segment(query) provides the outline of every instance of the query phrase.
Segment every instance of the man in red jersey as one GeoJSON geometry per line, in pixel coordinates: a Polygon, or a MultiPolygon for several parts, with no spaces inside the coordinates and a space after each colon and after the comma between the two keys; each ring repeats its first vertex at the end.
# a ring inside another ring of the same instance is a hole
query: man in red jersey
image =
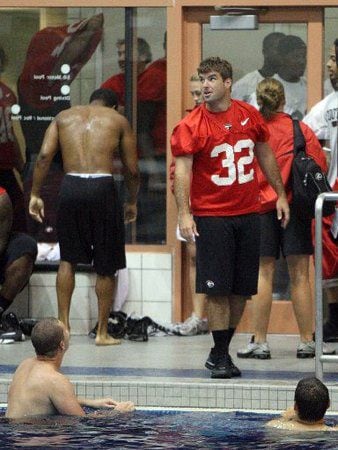
{"type": "MultiPolygon", "coordinates": [[[[118,64],[121,72],[112,76],[102,83],[101,88],[105,89],[109,89],[113,91],[117,94],[119,107],[119,111],[123,113],[125,102],[125,65],[126,47],[124,39],[119,39],[116,44],[118,57],[118,64]]],[[[146,40],[142,38],[137,38],[137,51],[138,55],[137,64],[137,71],[138,79],[144,71],[146,67],[152,60],[152,55],[150,47],[146,40]]]]}
{"type": "Polygon", "coordinates": [[[241,101],[231,100],[232,68],[228,62],[217,57],[212,57],[201,62],[198,71],[202,85],[204,104],[196,108],[175,127],[171,140],[172,152],[176,158],[175,179],[174,185],[180,231],[183,237],[189,241],[196,239],[197,255],[196,292],[206,294],[207,301],[209,328],[212,332],[214,343],[206,363],[212,378],[230,378],[241,374],[229,355],[229,344],[242,315],[246,300],[257,292],[259,260],[259,189],[255,170],[257,161],[278,195],[276,206],[278,219],[285,228],[289,220],[289,208],[281,177],[273,152],[267,144],[269,134],[261,116],[253,107],[241,101]]]}

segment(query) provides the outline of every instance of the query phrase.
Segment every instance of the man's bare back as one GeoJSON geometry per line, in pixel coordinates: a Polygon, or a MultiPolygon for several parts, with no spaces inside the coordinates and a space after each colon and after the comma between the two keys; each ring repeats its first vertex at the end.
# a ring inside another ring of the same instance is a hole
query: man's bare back
{"type": "Polygon", "coordinates": [[[21,363],[16,372],[13,378],[8,395],[8,407],[6,416],[12,418],[21,418],[27,416],[54,415],[59,413],[53,402],[55,397],[57,401],[57,392],[61,386],[67,385],[69,382],[62,374],[55,370],[52,364],[49,364],[44,361],[40,361],[36,358],[29,358],[21,363]]]}
{"type": "Polygon", "coordinates": [[[102,106],[92,105],[85,106],[76,106],[62,112],[56,117],[55,124],[58,130],[58,136],[63,162],[65,172],[82,173],[113,173],[113,154],[118,149],[121,139],[129,139],[133,139],[129,132],[129,125],[125,118],[113,109],[102,106]]]}
{"type": "Polygon", "coordinates": [[[63,415],[82,416],[86,415],[81,406],[86,406],[94,408],[108,408],[123,412],[134,411],[134,404],[130,402],[118,402],[110,398],[94,399],[77,398],[73,387],[69,380],[60,371],[63,358],[69,346],[69,333],[64,324],[56,319],[48,318],[38,322],[33,329],[31,339],[36,353],[36,357],[26,359],[17,368],[12,380],[9,390],[6,417],[13,419],[19,419],[37,416],[63,415]]]}
{"type": "Polygon", "coordinates": [[[75,106],[59,113],[47,129],[35,167],[29,212],[35,220],[42,222],[44,217],[44,206],[43,201],[40,197],[40,191],[53,159],[57,152],[61,149],[64,171],[65,173],[86,174],[114,174],[114,152],[119,151],[124,173],[124,177],[129,197],[126,203],[125,218],[127,222],[136,220],[136,200],[138,189],[138,176],[137,157],[135,136],[126,118],[120,114],[112,107],[105,106],[104,101],[95,99],[88,105],[75,106]]]}

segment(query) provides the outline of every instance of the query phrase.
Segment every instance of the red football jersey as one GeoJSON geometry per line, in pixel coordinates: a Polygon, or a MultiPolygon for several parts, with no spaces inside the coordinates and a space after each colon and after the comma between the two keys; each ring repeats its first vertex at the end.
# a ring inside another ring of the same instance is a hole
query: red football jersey
{"type": "Polygon", "coordinates": [[[17,102],[16,96],[12,90],[0,81],[0,169],[13,169],[15,164],[14,134],[11,118],[11,106],[17,102]]]}
{"type": "MultiPolygon", "coordinates": [[[[151,133],[153,140],[155,150],[157,154],[162,154],[166,152],[166,59],[162,58],[153,62],[138,76],[137,83],[137,101],[142,102],[156,102],[156,110],[155,121],[151,133]]],[[[113,90],[117,94],[119,105],[125,105],[125,76],[122,72],[106,80],[101,86],[101,88],[113,90]]]]}
{"type": "Polygon", "coordinates": [[[115,92],[118,98],[118,101],[119,105],[124,105],[125,101],[125,77],[124,73],[121,73],[114,75],[108,79],[103,83],[102,82],[101,88],[105,89],[109,89],[115,92]]]}
{"type": "MultiPolygon", "coordinates": [[[[278,113],[270,120],[266,122],[270,135],[269,143],[275,155],[277,161],[288,198],[289,204],[292,200],[292,194],[289,182],[292,167],[294,142],[293,135],[293,123],[289,115],[284,113],[278,113]]],[[[313,131],[304,123],[300,122],[301,129],[304,135],[307,153],[319,164],[323,171],[327,172],[326,158],[320,144],[313,131]]],[[[258,165],[257,174],[260,190],[261,211],[262,213],[274,210],[276,205],[277,195],[264,176],[258,165]]]]}
{"type": "Polygon", "coordinates": [[[254,107],[241,101],[232,100],[229,108],[223,112],[215,113],[209,112],[204,104],[196,108],[175,127],[171,139],[172,152],[174,156],[193,155],[193,170],[190,197],[193,214],[199,216],[227,216],[247,214],[260,211],[259,188],[256,173],[256,162],[254,150],[256,142],[266,142],[269,137],[269,132],[260,114],[254,107]]]}

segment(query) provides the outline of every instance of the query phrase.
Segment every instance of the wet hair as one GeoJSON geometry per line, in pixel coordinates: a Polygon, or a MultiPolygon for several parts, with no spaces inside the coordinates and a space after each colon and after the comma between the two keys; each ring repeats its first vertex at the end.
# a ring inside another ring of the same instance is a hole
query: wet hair
{"type": "Polygon", "coordinates": [[[285,102],[285,95],[284,88],[281,82],[273,78],[267,78],[258,83],[256,90],[257,101],[261,113],[266,120],[270,120],[277,111],[281,103],[285,102]]]}
{"type": "Polygon", "coordinates": [[[277,50],[281,56],[283,56],[287,55],[294,50],[302,48],[306,49],[306,45],[304,41],[299,37],[294,35],[288,35],[284,37],[278,42],[277,50]]]}
{"type": "Polygon", "coordinates": [[[1,66],[1,70],[2,72],[7,64],[8,60],[7,61],[7,56],[2,46],[0,44],[0,60],[1,64],[2,68],[1,66]]]}
{"type": "Polygon", "coordinates": [[[202,61],[197,69],[198,74],[206,74],[206,73],[214,71],[220,73],[221,77],[222,77],[223,81],[228,78],[232,78],[232,68],[231,64],[227,61],[218,57],[211,57],[207,58],[202,61]]]}
{"type": "Polygon", "coordinates": [[[64,329],[61,322],[57,319],[52,317],[40,320],[33,328],[31,335],[31,341],[34,348],[37,356],[43,356],[52,357],[56,355],[57,351],[62,340],[64,340],[64,329]]]}
{"type": "Polygon", "coordinates": [[[285,38],[285,34],[281,32],[271,32],[273,33],[269,33],[263,40],[262,47],[263,51],[269,50],[270,46],[275,44],[275,42],[281,40],[284,36],[285,38]]]}
{"type": "Polygon", "coordinates": [[[298,417],[302,420],[308,422],[314,422],[322,420],[330,403],[328,388],[316,377],[302,378],[298,383],[295,392],[295,400],[298,410],[298,417]]]}
{"type": "MultiPolygon", "coordinates": [[[[144,56],[145,58],[144,62],[147,64],[151,62],[152,60],[152,55],[151,51],[150,46],[146,40],[142,38],[138,37],[140,38],[137,38],[137,44],[138,56],[144,56]]],[[[116,44],[117,46],[118,47],[125,44],[125,39],[119,39],[116,44]]]]}
{"type": "Polygon", "coordinates": [[[91,95],[89,101],[90,103],[96,100],[100,100],[103,101],[105,106],[113,108],[117,108],[118,104],[118,99],[117,95],[113,90],[100,88],[100,89],[95,90],[91,95]]]}

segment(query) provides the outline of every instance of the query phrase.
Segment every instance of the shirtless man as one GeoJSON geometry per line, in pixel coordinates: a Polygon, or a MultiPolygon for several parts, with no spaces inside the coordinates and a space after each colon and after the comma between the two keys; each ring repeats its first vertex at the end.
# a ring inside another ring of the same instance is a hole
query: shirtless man
{"type": "Polygon", "coordinates": [[[327,387],[318,379],[314,377],[302,379],[299,381],[295,391],[294,407],[287,409],[280,418],[272,420],[267,423],[267,426],[285,430],[296,431],[338,431],[338,426],[332,427],[325,424],[324,420],[324,416],[330,405],[329,393],[327,387]]]}
{"type": "Polygon", "coordinates": [[[94,399],[77,398],[71,383],[60,371],[61,363],[69,345],[69,333],[64,324],[55,318],[47,318],[40,321],[34,326],[31,337],[32,344],[36,353],[35,357],[25,359],[18,367],[13,377],[9,390],[6,417],[13,419],[25,418],[35,416],[44,416],[60,414],[65,415],[81,416],[85,415],[82,405],[94,408],[108,408],[126,412],[134,410],[134,404],[130,402],[116,402],[110,398],[94,399]]]}
{"type": "Polygon", "coordinates": [[[111,90],[97,89],[91,96],[90,105],[73,107],[58,114],[48,128],[35,166],[29,209],[30,213],[35,220],[42,222],[44,218],[44,203],[39,195],[53,158],[60,146],[65,174],[59,195],[57,228],[61,257],[56,284],[58,304],[58,317],[70,331],[69,314],[72,294],[75,286],[75,268],[78,263],[93,264],[97,277],[95,289],[98,300],[98,328],[95,343],[99,345],[120,344],[119,340],[113,339],[106,331],[114,294],[114,273],[126,266],[123,217],[113,180],[114,162],[113,155],[115,150],[119,149],[124,172],[125,181],[129,196],[124,208],[124,221],[128,223],[136,220],[137,209],[136,205],[139,182],[135,141],[134,135],[127,120],[115,110],[117,106],[116,96],[111,90]]]}

